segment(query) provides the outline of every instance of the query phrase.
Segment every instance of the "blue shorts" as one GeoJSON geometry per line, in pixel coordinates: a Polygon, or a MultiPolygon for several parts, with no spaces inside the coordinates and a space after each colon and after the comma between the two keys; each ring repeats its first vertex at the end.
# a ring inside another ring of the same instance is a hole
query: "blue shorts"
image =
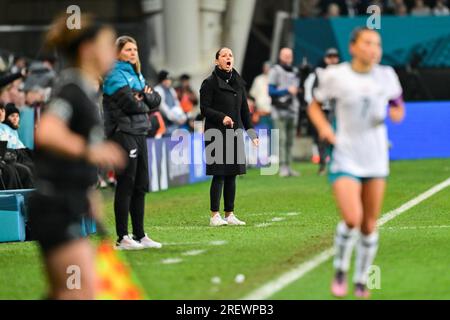
{"type": "Polygon", "coordinates": [[[385,179],[388,177],[361,177],[345,172],[339,172],[333,173],[329,172],[328,175],[328,179],[330,183],[330,184],[334,184],[339,179],[344,177],[353,179],[357,182],[361,183],[362,184],[369,182],[370,180],[377,179],[385,179]]]}

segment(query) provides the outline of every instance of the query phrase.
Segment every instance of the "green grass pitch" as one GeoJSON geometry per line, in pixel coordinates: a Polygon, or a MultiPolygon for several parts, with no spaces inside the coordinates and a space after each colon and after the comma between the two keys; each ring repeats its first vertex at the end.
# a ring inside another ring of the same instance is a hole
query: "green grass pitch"
{"type": "MultiPolygon", "coordinates": [[[[238,299],[331,246],[336,224],[339,219],[326,178],[316,176],[317,166],[301,163],[295,167],[303,173],[299,178],[280,178],[276,176],[260,176],[258,170],[252,170],[244,177],[238,179],[236,215],[247,222],[247,226],[214,228],[208,227],[209,219],[208,204],[209,182],[177,188],[147,195],[146,230],[154,239],[165,243],[163,249],[123,253],[150,299],[238,299]],[[239,284],[234,280],[239,273],[246,277],[239,284]]],[[[381,270],[381,288],[373,291],[373,299],[450,299],[450,188],[446,188],[383,226],[380,231],[380,248],[375,263],[381,270]]],[[[45,295],[46,285],[38,248],[34,243],[0,244],[0,299],[39,299],[45,295]]],[[[435,185],[450,177],[450,159],[393,162],[383,212],[394,209],[435,185]]],[[[273,295],[273,299],[332,299],[328,287],[333,273],[330,259],[301,278],[273,295]]],[[[104,192],[106,213],[105,225],[114,234],[114,221],[112,209],[112,192],[104,192]]]]}

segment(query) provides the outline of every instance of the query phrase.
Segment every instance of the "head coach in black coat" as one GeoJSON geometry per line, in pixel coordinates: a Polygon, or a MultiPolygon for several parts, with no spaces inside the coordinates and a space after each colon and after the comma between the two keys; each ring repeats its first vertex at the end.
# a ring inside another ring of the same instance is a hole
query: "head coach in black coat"
{"type": "Polygon", "coordinates": [[[245,225],[234,214],[234,204],[236,188],[236,176],[246,174],[245,152],[243,131],[246,130],[254,145],[258,147],[259,141],[252,124],[246,96],[245,82],[233,67],[234,59],[232,51],[227,48],[222,48],[217,52],[215,61],[216,67],[212,73],[203,83],[200,90],[200,102],[201,112],[205,119],[206,170],[208,175],[213,176],[210,192],[211,215],[210,226],[233,225],[245,225]],[[220,217],[219,209],[222,190],[224,191],[225,211],[225,220],[220,217]]]}

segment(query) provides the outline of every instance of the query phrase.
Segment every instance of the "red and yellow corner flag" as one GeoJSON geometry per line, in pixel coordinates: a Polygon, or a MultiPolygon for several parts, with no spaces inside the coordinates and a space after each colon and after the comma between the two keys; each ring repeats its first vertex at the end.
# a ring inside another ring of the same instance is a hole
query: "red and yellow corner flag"
{"type": "Polygon", "coordinates": [[[96,296],[96,300],[141,300],[146,299],[145,293],[139,285],[136,278],[133,275],[129,267],[125,263],[119,253],[115,250],[110,242],[104,239],[98,246],[96,257],[96,271],[97,275],[96,296]]]}

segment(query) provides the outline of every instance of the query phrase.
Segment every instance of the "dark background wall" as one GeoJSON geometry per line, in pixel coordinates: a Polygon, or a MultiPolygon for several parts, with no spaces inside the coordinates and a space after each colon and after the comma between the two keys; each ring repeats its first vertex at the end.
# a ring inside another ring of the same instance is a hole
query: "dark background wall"
{"type": "MultiPolygon", "coordinates": [[[[56,15],[66,12],[68,6],[75,4],[79,6],[82,12],[89,12],[94,14],[99,20],[113,24],[119,35],[126,34],[135,37],[140,45],[141,57],[149,57],[149,52],[147,35],[145,32],[140,0],[79,0],[75,1],[71,0],[0,0],[0,25],[16,27],[22,26],[26,29],[23,31],[5,32],[0,31],[0,49],[5,53],[11,52],[17,54],[25,56],[32,59],[36,58],[42,51],[42,40],[45,33],[45,29],[56,15]]],[[[148,72],[149,66],[146,58],[142,60],[144,74],[148,72]]]]}

